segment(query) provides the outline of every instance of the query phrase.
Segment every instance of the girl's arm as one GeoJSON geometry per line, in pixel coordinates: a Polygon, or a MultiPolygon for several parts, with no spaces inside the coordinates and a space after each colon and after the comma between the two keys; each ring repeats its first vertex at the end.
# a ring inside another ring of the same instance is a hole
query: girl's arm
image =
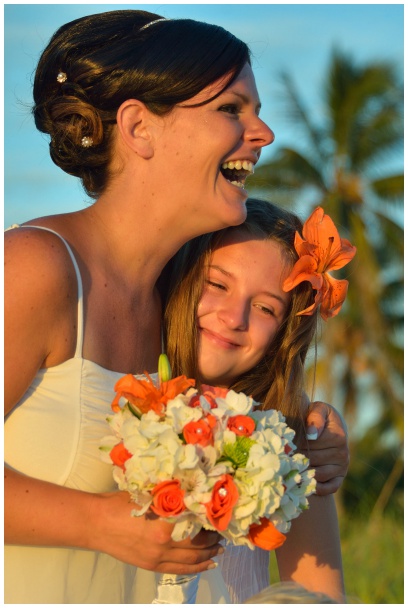
{"type": "Polygon", "coordinates": [[[337,515],[333,495],[326,496],[311,496],[309,500],[310,506],[309,510],[301,514],[297,519],[293,520],[291,529],[284,544],[276,552],[277,561],[281,580],[297,582],[310,591],[325,593],[340,603],[344,603],[344,586],[341,554],[337,515]]]}

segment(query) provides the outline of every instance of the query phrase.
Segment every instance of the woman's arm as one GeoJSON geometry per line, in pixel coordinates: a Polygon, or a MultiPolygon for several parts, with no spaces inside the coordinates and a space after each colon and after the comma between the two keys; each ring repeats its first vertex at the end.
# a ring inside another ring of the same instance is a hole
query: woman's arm
{"type": "MultiPolygon", "coordinates": [[[[7,468],[5,472],[5,543],[22,545],[77,547],[103,551],[123,561],[152,570],[173,573],[192,573],[206,570],[220,548],[218,534],[204,531],[193,540],[174,543],[171,538],[172,525],[146,516],[138,518],[131,517],[131,510],[136,506],[130,503],[128,493],[93,494],[67,488],[29,477],[7,468]]],[[[75,273],[66,251],[58,238],[42,231],[29,230],[6,233],[5,268],[5,413],[9,413],[24,394],[40,368],[61,363],[75,353],[77,301],[75,273]]]]}
{"type": "Polygon", "coordinates": [[[202,572],[212,565],[211,558],[218,554],[220,549],[218,533],[202,532],[193,539],[176,543],[170,538],[173,526],[155,517],[143,516],[136,518],[130,515],[135,506],[124,491],[101,494],[93,494],[71,489],[28,477],[6,468],[5,473],[5,540],[7,544],[46,546],[73,547],[102,551],[124,562],[153,571],[179,574],[202,572]]]}
{"type": "Polygon", "coordinates": [[[297,582],[310,591],[324,593],[333,598],[340,603],[344,603],[344,586],[341,554],[337,515],[333,496],[310,496],[310,508],[293,521],[291,529],[284,544],[276,552],[277,561],[281,580],[297,582]]]}

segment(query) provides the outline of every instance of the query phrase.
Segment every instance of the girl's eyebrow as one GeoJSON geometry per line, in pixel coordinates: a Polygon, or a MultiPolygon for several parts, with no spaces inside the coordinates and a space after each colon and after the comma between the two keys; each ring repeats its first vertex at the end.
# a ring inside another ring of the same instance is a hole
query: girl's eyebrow
{"type": "Polygon", "coordinates": [[[259,294],[261,295],[265,295],[272,298],[279,300],[282,304],[284,306],[286,306],[286,303],[282,297],[277,294],[270,292],[264,291],[259,294]]]}
{"type": "Polygon", "coordinates": [[[207,267],[210,269],[215,269],[219,271],[228,277],[232,277],[233,275],[225,269],[217,265],[211,264],[207,267]]]}
{"type": "MultiPolygon", "coordinates": [[[[258,295],[264,295],[278,300],[283,304],[281,305],[286,306],[286,302],[284,300],[280,295],[267,291],[263,291],[258,295]]],[[[213,269],[217,270],[229,278],[233,277],[234,275],[223,268],[217,265],[210,264],[208,267],[209,269],[213,269]]]]}

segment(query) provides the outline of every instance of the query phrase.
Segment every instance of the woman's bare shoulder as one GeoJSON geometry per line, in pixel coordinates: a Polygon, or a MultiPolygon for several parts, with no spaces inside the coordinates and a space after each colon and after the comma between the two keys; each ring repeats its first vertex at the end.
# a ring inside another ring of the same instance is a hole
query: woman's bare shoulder
{"type": "Polygon", "coordinates": [[[65,245],[59,236],[49,231],[34,228],[27,225],[23,225],[6,231],[4,237],[4,252],[5,276],[13,283],[22,283],[21,288],[32,286],[37,292],[40,288],[56,292],[63,287],[67,288],[72,285],[75,278],[75,272],[71,258],[65,245]]]}
{"type": "Polygon", "coordinates": [[[7,412],[14,406],[27,389],[39,368],[56,365],[70,358],[75,350],[77,314],[77,287],[75,271],[67,249],[59,237],[49,232],[21,227],[5,232],[4,259],[5,263],[4,280],[5,372],[5,408],[7,412]]]}

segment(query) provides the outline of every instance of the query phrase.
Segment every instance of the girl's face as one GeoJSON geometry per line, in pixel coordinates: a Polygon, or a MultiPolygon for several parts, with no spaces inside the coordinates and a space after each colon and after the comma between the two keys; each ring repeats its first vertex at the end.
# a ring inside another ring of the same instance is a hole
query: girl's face
{"type": "Polygon", "coordinates": [[[262,147],[272,143],[274,134],[259,117],[260,103],[251,67],[247,64],[233,83],[217,98],[204,105],[196,107],[191,106],[205,101],[221,90],[225,82],[225,77],[209,86],[193,98],[177,106],[159,122],[156,157],[159,172],[157,177],[165,190],[168,207],[178,213],[180,229],[184,226],[194,226],[196,235],[239,224],[245,220],[247,193],[244,186],[246,177],[253,172],[253,167],[259,159],[262,147]]]}
{"type": "Polygon", "coordinates": [[[270,346],[283,320],[291,295],[282,291],[281,285],[290,270],[282,255],[281,248],[276,242],[268,240],[256,240],[245,234],[236,232],[227,236],[213,254],[208,266],[205,289],[198,307],[199,351],[199,367],[204,383],[220,386],[230,386],[237,377],[255,366],[262,358],[270,346]]]}

